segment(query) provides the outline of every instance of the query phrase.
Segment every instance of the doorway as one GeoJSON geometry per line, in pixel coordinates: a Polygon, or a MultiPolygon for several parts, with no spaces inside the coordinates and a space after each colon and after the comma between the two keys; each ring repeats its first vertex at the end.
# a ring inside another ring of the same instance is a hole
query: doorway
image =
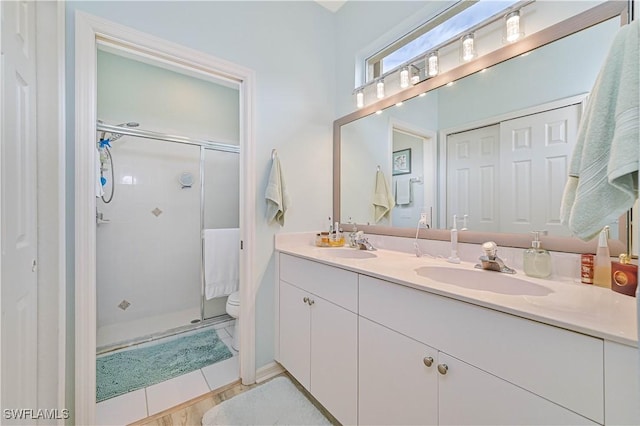
{"type": "Polygon", "coordinates": [[[255,337],[253,299],[255,293],[252,264],[253,255],[252,250],[255,232],[255,213],[253,208],[244,208],[252,205],[255,198],[255,171],[251,153],[253,149],[252,113],[254,72],[204,54],[92,16],[78,12],[76,16],[76,177],[75,181],[76,203],[76,310],[76,423],[91,424],[95,422],[96,380],[96,323],[85,319],[96,318],[96,277],[97,269],[96,242],[96,183],[97,179],[96,162],[99,158],[95,143],[97,132],[96,61],[98,46],[107,44],[125,54],[163,64],[168,67],[181,69],[204,78],[216,78],[237,85],[239,94],[239,160],[241,173],[239,180],[239,231],[242,248],[240,252],[239,292],[241,301],[240,316],[247,319],[242,324],[240,345],[243,349],[239,356],[240,376],[244,384],[255,382],[255,337]]]}

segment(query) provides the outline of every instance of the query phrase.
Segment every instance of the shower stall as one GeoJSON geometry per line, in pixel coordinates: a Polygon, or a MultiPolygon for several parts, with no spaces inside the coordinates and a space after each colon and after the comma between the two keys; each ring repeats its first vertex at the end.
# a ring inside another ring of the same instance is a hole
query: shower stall
{"type": "Polygon", "coordinates": [[[96,221],[97,233],[97,349],[100,353],[230,319],[225,310],[227,297],[205,298],[205,259],[203,235],[207,229],[239,228],[239,146],[161,133],[145,129],[144,123],[128,122],[121,125],[109,125],[99,121],[97,125],[101,183],[97,185],[96,221]]]}

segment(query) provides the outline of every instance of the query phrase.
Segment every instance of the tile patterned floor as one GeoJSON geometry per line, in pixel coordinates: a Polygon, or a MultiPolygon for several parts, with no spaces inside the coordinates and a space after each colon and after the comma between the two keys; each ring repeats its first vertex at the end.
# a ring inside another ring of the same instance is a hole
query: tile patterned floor
{"type": "Polygon", "coordinates": [[[125,425],[157,413],[233,382],[239,378],[238,352],[231,347],[234,324],[233,320],[212,326],[216,329],[221,339],[228,347],[234,356],[220,362],[169,380],[98,403],[96,411],[96,424],[101,425],[125,425]]]}

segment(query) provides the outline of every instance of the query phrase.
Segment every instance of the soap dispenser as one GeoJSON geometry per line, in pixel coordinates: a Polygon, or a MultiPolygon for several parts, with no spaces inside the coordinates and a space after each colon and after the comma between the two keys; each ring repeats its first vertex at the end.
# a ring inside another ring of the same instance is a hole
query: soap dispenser
{"type": "Polygon", "coordinates": [[[541,243],[539,239],[540,234],[546,235],[548,231],[531,231],[534,235],[534,239],[532,242],[532,246],[523,253],[523,265],[525,274],[532,277],[541,278],[545,278],[551,276],[551,254],[546,250],[541,248],[541,243]]]}
{"type": "Polygon", "coordinates": [[[600,233],[598,245],[594,262],[594,273],[593,284],[602,287],[611,288],[611,264],[610,253],[608,245],[608,235],[609,227],[605,226],[600,233]]]}

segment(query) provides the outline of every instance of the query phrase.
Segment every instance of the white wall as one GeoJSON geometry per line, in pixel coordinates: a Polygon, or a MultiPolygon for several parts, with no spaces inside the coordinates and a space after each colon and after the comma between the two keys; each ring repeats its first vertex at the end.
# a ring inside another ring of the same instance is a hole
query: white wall
{"type": "Polygon", "coordinates": [[[293,205],[286,215],[283,231],[306,231],[323,227],[331,211],[332,135],[332,122],[334,118],[335,70],[335,35],[333,14],[314,2],[237,2],[233,1],[189,2],[184,1],[132,2],[67,2],[67,109],[69,141],[67,155],[67,245],[69,252],[68,277],[69,346],[72,350],[74,311],[73,235],[74,163],[74,63],[75,11],[80,10],[250,68],[256,71],[254,121],[256,149],[257,195],[255,202],[256,216],[255,269],[259,287],[256,303],[256,366],[260,367],[272,361],[274,356],[274,280],[273,235],[282,229],[277,225],[266,225],[264,192],[271,164],[271,149],[278,150],[293,205]]]}

